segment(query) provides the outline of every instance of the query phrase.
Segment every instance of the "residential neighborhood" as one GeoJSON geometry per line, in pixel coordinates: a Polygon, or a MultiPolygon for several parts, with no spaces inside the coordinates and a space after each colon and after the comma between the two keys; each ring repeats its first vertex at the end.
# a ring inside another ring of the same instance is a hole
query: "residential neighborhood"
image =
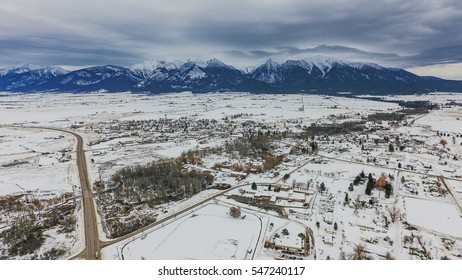
{"type": "Polygon", "coordinates": [[[460,259],[462,255],[462,131],[458,125],[462,114],[458,95],[438,93],[421,96],[388,96],[380,98],[294,94],[256,95],[242,93],[200,94],[181,93],[155,96],[120,94],[84,95],[3,95],[1,109],[16,108],[1,123],[1,143],[0,254],[4,259],[83,258],[83,253],[84,197],[76,164],[76,139],[68,131],[81,135],[97,224],[97,259],[281,259],[294,260],[388,259],[460,259]],[[20,224],[35,240],[19,242],[12,240],[13,232],[20,224]],[[39,119],[30,119],[34,111],[52,105],[61,108],[39,119]],[[48,174],[37,181],[38,174],[48,174]]]}

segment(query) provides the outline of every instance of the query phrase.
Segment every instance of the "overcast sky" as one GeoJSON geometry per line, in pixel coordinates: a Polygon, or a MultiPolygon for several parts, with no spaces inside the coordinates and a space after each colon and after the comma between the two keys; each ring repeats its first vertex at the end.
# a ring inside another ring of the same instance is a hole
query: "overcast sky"
{"type": "Polygon", "coordinates": [[[128,66],[151,59],[184,60],[190,59],[207,60],[214,57],[239,68],[256,65],[270,58],[280,61],[323,55],[351,61],[374,62],[383,65],[409,69],[419,74],[432,75],[462,80],[462,0],[391,0],[381,1],[359,0],[222,0],[154,0],[0,0],[0,66],[11,66],[26,62],[41,65],[56,65],[79,66],[113,64],[128,66]]]}

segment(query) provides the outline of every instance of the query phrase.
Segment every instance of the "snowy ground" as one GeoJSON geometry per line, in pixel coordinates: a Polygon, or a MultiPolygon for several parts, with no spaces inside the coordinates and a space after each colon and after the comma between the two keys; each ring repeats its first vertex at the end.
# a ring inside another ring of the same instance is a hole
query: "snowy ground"
{"type": "Polygon", "coordinates": [[[0,162],[0,195],[6,195],[19,192],[35,191],[40,192],[68,192],[73,191],[72,186],[78,182],[75,163],[75,156],[72,152],[75,142],[74,138],[63,133],[37,130],[22,130],[6,128],[0,128],[0,153],[1,157],[0,162]]]}
{"type": "MultiPolygon", "coordinates": [[[[40,213],[49,213],[62,202],[60,197],[66,194],[73,196],[80,196],[79,188],[75,187],[79,182],[76,170],[74,148],[76,139],[64,133],[35,129],[26,129],[6,128],[0,127],[0,198],[11,199],[25,197],[25,202],[40,201],[43,208],[38,207],[37,213],[40,220],[40,213]]],[[[44,233],[46,239],[43,245],[36,254],[40,255],[52,249],[62,249],[66,251],[65,257],[73,254],[81,250],[81,236],[77,226],[77,230],[72,234],[59,233],[56,228],[47,229],[44,233]]],[[[23,215],[21,211],[30,211],[18,208],[13,213],[3,206],[0,210],[0,232],[7,229],[23,215]]],[[[76,211],[72,214],[76,220],[80,220],[80,212],[76,211]]]]}
{"type": "Polygon", "coordinates": [[[462,237],[462,220],[460,215],[454,205],[450,204],[417,199],[405,198],[407,221],[412,224],[421,227],[443,234],[447,234],[458,238],[462,237]]]}
{"type": "Polygon", "coordinates": [[[186,93],[150,96],[130,94],[34,94],[2,96],[0,106],[1,112],[6,112],[2,117],[2,124],[25,123],[44,124],[58,126],[68,126],[82,122],[88,124],[117,119],[122,120],[132,120],[155,119],[166,117],[175,119],[185,116],[193,116],[199,118],[208,118],[219,119],[237,114],[247,114],[249,119],[260,120],[272,123],[279,122],[290,119],[301,119],[315,121],[333,114],[368,114],[375,111],[383,111],[400,108],[396,104],[348,98],[293,94],[287,95],[255,95],[243,93],[191,94],[186,93]],[[302,104],[306,109],[301,111],[302,104]]]}
{"type": "Polygon", "coordinates": [[[187,214],[182,217],[144,234],[140,237],[122,245],[116,246],[122,259],[243,259],[250,259],[252,255],[250,252],[254,250],[258,243],[261,230],[262,230],[261,219],[253,213],[243,212],[245,219],[231,217],[228,213],[229,208],[218,204],[208,204],[187,214]]]}
{"type": "MultiPolygon", "coordinates": [[[[282,256],[282,252],[263,247],[265,239],[290,246],[300,246],[302,241],[296,236],[303,231],[314,232],[314,251],[317,259],[350,257],[356,244],[364,244],[372,258],[383,259],[387,252],[400,259],[425,258],[427,253],[433,259],[445,256],[460,258],[461,218],[451,195],[444,192],[444,188],[436,186],[437,176],[442,175],[456,199],[462,199],[462,112],[459,106],[432,111],[409,125],[399,125],[355,138],[335,137],[328,139],[315,139],[321,144],[318,155],[289,155],[289,149],[303,141],[291,139],[279,144],[279,151],[289,159],[270,172],[251,175],[245,179],[249,183],[276,183],[288,187],[297,186],[294,191],[306,197],[308,208],[299,202],[280,200],[275,203],[286,210],[288,217],[280,217],[273,211],[264,212],[255,206],[235,202],[222,196],[219,205],[211,204],[195,211],[198,216],[191,217],[191,213],[152,231],[105,249],[102,256],[109,259],[119,259],[123,253],[125,259],[249,259],[248,249],[252,246],[252,257],[263,260],[282,256]],[[394,186],[394,195],[386,200],[383,192],[373,191],[371,196],[364,195],[365,183],[355,186],[353,191],[348,191],[349,185],[362,170],[377,179],[383,172],[394,186]],[[245,220],[234,220],[225,213],[231,205],[239,205],[247,215],[245,220]],[[393,205],[401,211],[402,219],[387,226],[384,218],[393,205]],[[396,151],[388,151],[388,143],[374,143],[373,139],[380,140],[389,134],[396,151]],[[398,151],[396,136],[400,138],[404,151],[398,151]],[[280,236],[284,227],[291,233],[287,236],[280,236]],[[321,183],[325,183],[326,191],[317,190],[321,183]],[[356,203],[364,203],[358,211],[354,209],[356,203]],[[257,242],[256,232],[262,230],[262,235],[257,242]],[[290,175],[289,179],[281,180],[284,174],[290,175]],[[371,198],[378,200],[374,205],[370,203],[371,198]],[[345,203],[345,192],[349,197],[349,202],[345,203]],[[448,142],[443,148],[441,138],[448,142]]],[[[400,108],[397,104],[350,98],[295,94],[287,95],[254,95],[243,93],[196,94],[183,93],[151,96],[126,94],[35,94],[2,96],[0,100],[0,125],[8,124],[58,127],[76,130],[85,137],[91,181],[108,178],[122,167],[175,157],[188,150],[219,146],[242,133],[241,124],[248,121],[259,122],[269,127],[296,131],[315,123],[340,123],[346,120],[357,120],[376,112],[392,112],[400,108]],[[206,138],[206,130],[193,133],[171,133],[163,131],[149,134],[147,138],[142,135],[112,133],[109,128],[123,122],[142,120],[177,120],[188,117],[192,123],[205,119],[214,120],[220,123],[227,119],[235,120],[236,135],[219,134],[206,138]]],[[[75,139],[64,133],[0,127],[0,196],[30,192],[39,197],[52,196],[67,192],[78,194],[78,177],[74,153],[75,139]]],[[[64,239],[53,230],[45,232],[48,236],[44,249],[66,243],[70,251],[78,251],[82,237],[79,229],[73,238],[78,240],[64,239]]],[[[209,189],[186,201],[159,206],[159,219],[217,192],[209,189]]],[[[441,105],[451,100],[462,103],[462,96],[451,94],[432,94],[420,96],[401,96],[400,100],[429,100],[441,105]]],[[[211,169],[215,162],[239,162],[224,155],[209,155],[198,168],[211,169]]],[[[229,175],[229,170],[215,172],[217,181],[235,186],[240,183],[229,175]]],[[[396,100],[397,96],[390,96],[385,99],[396,100]]],[[[82,223],[78,213],[77,222],[82,223]]]]}

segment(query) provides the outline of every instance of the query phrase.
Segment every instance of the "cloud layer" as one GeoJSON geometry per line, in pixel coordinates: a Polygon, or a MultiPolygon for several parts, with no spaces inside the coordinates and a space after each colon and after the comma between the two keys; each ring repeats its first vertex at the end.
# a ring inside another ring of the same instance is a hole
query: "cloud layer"
{"type": "Polygon", "coordinates": [[[396,67],[412,67],[462,62],[462,0],[389,0],[383,1],[349,0],[314,1],[296,0],[275,1],[269,0],[239,0],[229,1],[197,0],[193,1],[167,0],[146,1],[142,0],[85,0],[67,1],[45,0],[3,0],[0,6],[0,65],[12,65],[25,62],[47,65],[91,65],[108,64],[131,65],[150,58],[181,59],[205,59],[216,57],[228,63],[242,66],[255,64],[270,57],[284,60],[316,55],[327,55],[351,60],[370,61],[396,67]]]}

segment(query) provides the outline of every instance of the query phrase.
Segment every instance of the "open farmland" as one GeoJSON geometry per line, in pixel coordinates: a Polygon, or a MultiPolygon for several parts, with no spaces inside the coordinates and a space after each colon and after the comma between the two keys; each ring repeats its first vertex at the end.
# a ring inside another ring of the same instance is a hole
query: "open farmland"
{"type": "Polygon", "coordinates": [[[48,258],[83,258],[84,220],[82,180],[77,164],[76,137],[66,132],[73,132],[82,136],[88,180],[96,214],[96,233],[89,236],[97,243],[96,252],[86,252],[94,258],[115,259],[273,259],[461,259],[462,248],[459,232],[461,228],[462,135],[458,125],[462,117],[459,96],[440,94],[425,95],[433,103],[405,103],[423,96],[404,97],[399,102],[394,95],[375,100],[367,96],[356,97],[297,94],[267,94],[255,95],[244,93],[135,95],[121,94],[48,94],[4,95],[0,98],[0,109],[5,113],[0,124],[0,242],[2,258],[13,259],[48,258]],[[32,251],[19,250],[27,244],[15,241],[11,233],[21,227],[28,229],[36,241],[32,251]],[[231,217],[230,212],[234,206],[240,213],[237,218],[231,217]],[[432,110],[417,109],[412,106],[423,106],[432,110]]]}

